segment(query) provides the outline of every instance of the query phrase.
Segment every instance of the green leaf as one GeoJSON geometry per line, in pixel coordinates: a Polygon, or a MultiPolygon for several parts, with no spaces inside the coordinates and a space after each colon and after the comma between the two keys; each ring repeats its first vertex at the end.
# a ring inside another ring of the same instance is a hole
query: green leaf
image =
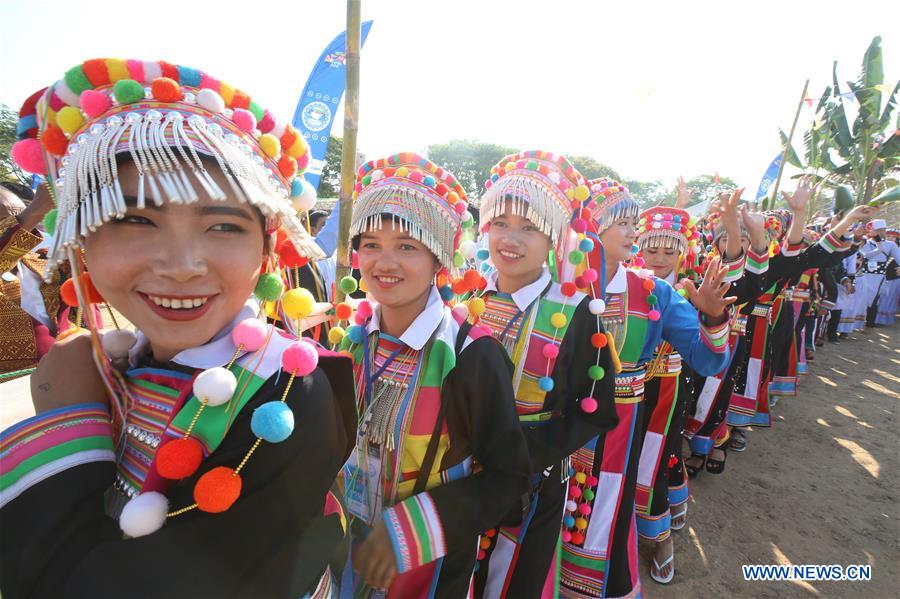
{"type": "Polygon", "coordinates": [[[897,104],[896,99],[898,92],[900,89],[900,80],[895,85],[889,97],[886,105],[881,115],[879,123],[879,131],[885,131],[891,124],[891,119],[893,111],[897,104]]]}
{"type": "Polygon", "coordinates": [[[787,149],[786,159],[788,163],[799,168],[804,168],[804,167],[800,159],[789,142],[788,137],[784,132],[784,131],[779,128],[779,134],[781,138],[782,147],[787,149]]]}
{"type": "Polygon", "coordinates": [[[869,201],[869,205],[879,205],[892,202],[900,201],[900,186],[894,186],[884,191],[876,197],[869,201]]]}

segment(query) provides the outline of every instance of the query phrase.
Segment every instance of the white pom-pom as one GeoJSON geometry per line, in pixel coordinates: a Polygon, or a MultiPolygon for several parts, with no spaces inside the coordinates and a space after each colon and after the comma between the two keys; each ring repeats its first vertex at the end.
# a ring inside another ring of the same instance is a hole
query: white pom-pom
{"type": "Polygon", "coordinates": [[[206,399],[210,407],[222,405],[230,401],[234,394],[237,386],[237,381],[233,373],[222,367],[216,367],[204,371],[198,375],[193,384],[193,391],[195,396],[201,401],[206,399]]]}
{"type": "Polygon", "coordinates": [[[313,208],[317,200],[317,194],[315,188],[311,185],[303,181],[303,190],[301,194],[291,197],[291,201],[292,205],[297,212],[305,212],[313,208]]]}
{"type": "Polygon", "coordinates": [[[461,242],[459,246],[459,250],[465,258],[469,260],[474,259],[476,251],[476,245],[474,241],[470,240],[466,240],[461,242]]]}
{"type": "Polygon", "coordinates": [[[101,342],[104,351],[110,359],[114,359],[127,358],[130,349],[135,345],[136,337],[134,333],[125,329],[109,330],[102,335],[101,342]]]}
{"type": "Polygon", "coordinates": [[[130,537],[140,537],[154,533],[164,525],[169,507],[168,499],[162,494],[157,492],[146,492],[133,497],[124,507],[119,518],[119,524],[122,531],[130,537]]]}
{"type": "Polygon", "coordinates": [[[221,114],[225,109],[225,102],[221,95],[212,89],[202,89],[197,93],[196,98],[197,104],[209,111],[215,114],[221,114]]]}
{"type": "Polygon", "coordinates": [[[568,500],[566,504],[566,510],[572,512],[574,512],[577,508],[577,504],[576,502],[572,500],[568,500]]]}
{"type": "Polygon", "coordinates": [[[606,309],[606,305],[604,301],[600,299],[594,299],[589,302],[589,310],[592,314],[596,315],[600,315],[604,313],[606,309]]]}
{"type": "Polygon", "coordinates": [[[467,304],[461,303],[453,307],[453,312],[458,318],[463,319],[467,319],[469,315],[469,310],[467,304]]]}

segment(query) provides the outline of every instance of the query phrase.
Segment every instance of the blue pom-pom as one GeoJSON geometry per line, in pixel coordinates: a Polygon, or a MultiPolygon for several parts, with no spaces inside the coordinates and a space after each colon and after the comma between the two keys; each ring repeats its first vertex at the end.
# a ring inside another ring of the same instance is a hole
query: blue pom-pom
{"type": "Polygon", "coordinates": [[[590,238],[585,238],[580,241],[579,245],[579,249],[583,252],[589,252],[593,251],[594,247],[594,243],[590,238]]]}
{"type": "Polygon", "coordinates": [[[481,261],[489,260],[490,255],[490,251],[486,248],[481,248],[476,251],[476,258],[481,261]]]}
{"type": "Polygon", "coordinates": [[[352,343],[359,344],[363,342],[365,334],[365,330],[362,326],[358,325],[351,326],[347,330],[347,335],[352,343]]]}
{"type": "Polygon", "coordinates": [[[294,430],[294,416],[292,411],[283,401],[271,401],[263,404],[254,410],[251,420],[251,430],[258,437],[270,443],[277,443],[286,440],[294,430]]]}
{"type": "Polygon", "coordinates": [[[442,286],[439,291],[441,298],[445,301],[449,301],[453,299],[455,295],[452,289],[449,285],[442,286]]]}
{"type": "Polygon", "coordinates": [[[492,182],[496,182],[499,178],[499,175],[495,174],[492,174],[490,178],[492,182]]]}
{"type": "Polygon", "coordinates": [[[575,523],[575,517],[571,516],[568,515],[564,517],[564,525],[568,528],[574,527],[575,523]]]}
{"type": "Polygon", "coordinates": [[[291,193],[290,191],[292,197],[298,197],[302,195],[304,190],[304,186],[301,178],[294,178],[291,183],[291,193]]]}
{"type": "Polygon", "coordinates": [[[436,181],[434,177],[429,175],[430,176],[426,176],[423,180],[423,184],[428,187],[433,187],[436,185],[436,181]]]}
{"type": "Polygon", "coordinates": [[[552,390],[554,386],[554,382],[552,378],[548,376],[544,376],[539,379],[538,383],[541,390],[545,392],[548,392],[552,390]]]}

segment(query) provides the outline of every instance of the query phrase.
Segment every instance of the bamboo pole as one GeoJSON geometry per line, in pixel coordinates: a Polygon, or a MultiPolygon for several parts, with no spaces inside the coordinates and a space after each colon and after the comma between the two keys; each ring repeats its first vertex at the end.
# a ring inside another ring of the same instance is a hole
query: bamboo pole
{"type": "Polygon", "coordinates": [[[774,208],[781,179],[787,158],[788,151],[791,146],[796,127],[803,104],[807,97],[807,91],[810,80],[806,79],[802,92],[788,137],[787,141],[784,148],[775,183],[772,189],[771,203],[767,208],[774,208]]]}
{"type": "MultiPolygon", "coordinates": [[[[360,53],[361,33],[361,0],[347,0],[346,49],[346,88],[345,93],[343,139],[341,170],[341,182],[339,200],[339,226],[337,252],[336,277],[337,284],[351,273],[350,246],[349,231],[353,205],[352,193],[354,189],[356,172],[359,95],[360,53]]],[[[335,289],[334,304],[344,301],[345,295],[338,284],[335,289]]]]}

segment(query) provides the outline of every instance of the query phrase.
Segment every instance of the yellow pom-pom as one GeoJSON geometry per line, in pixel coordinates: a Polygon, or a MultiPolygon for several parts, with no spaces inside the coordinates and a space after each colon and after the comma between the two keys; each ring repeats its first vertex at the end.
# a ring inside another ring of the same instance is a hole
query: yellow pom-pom
{"type": "Polygon", "coordinates": [[[73,134],[84,124],[84,118],[79,108],[71,106],[66,106],[59,111],[57,115],[57,125],[66,133],[71,136],[73,134]]]}
{"type": "Polygon", "coordinates": [[[586,474],[583,472],[577,472],[575,475],[575,479],[577,483],[582,484],[584,484],[586,480],[586,474]]]}
{"type": "Polygon", "coordinates": [[[333,345],[337,345],[341,343],[346,333],[344,329],[340,327],[333,327],[328,333],[328,337],[329,343],[333,345]]]}
{"type": "Polygon", "coordinates": [[[575,197],[575,193],[574,189],[570,187],[565,192],[566,195],[569,200],[573,200],[575,197]]]}
{"type": "Polygon", "coordinates": [[[577,186],[574,191],[574,195],[577,200],[582,202],[588,199],[590,195],[590,191],[588,187],[582,184],[577,186]]]}
{"type": "Polygon", "coordinates": [[[514,162],[509,162],[505,165],[504,169],[505,167],[506,172],[508,172],[512,171],[515,167],[515,166],[514,162]]]}
{"type": "Polygon", "coordinates": [[[359,290],[363,292],[368,292],[369,289],[367,284],[363,278],[360,278],[359,285],[359,290]]]}
{"type": "Polygon", "coordinates": [[[262,134],[259,139],[259,144],[264,153],[270,157],[277,159],[280,155],[281,146],[279,140],[274,136],[270,134],[262,134]]]}
{"type": "Polygon", "coordinates": [[[409,174],[409,170],[406,166],[402,166],[398,168],[397,168],[394,174],[398,177],[407,177],[409,174]]]}
{"type": "Polygon", "coordinates": [[[575,527],[579,530],[583,530],[587,528],[587,520],[584,518],[577,518],[575,522],[575,527]]]}
{"type": "Polygon", "coordinates": [[[313,295],[308,290],[301,288],[296,289],[292,289],[284,294],[282,298],[282,307],[285,314],[288,318],[295,319],[305,318],[311,314],[315,303],[313,295]]]}
{"type": "Polygon", "coordinates": [[[551,315],[550,321],[552,326],[557,329],[565,327],[567,323],[567,318],[565,314],[561,312],[558,312],[551,315]]]}
{"type": "Polygon", "coordinates": [[[302,134],[298,134],[291,146],[287,149],[285,153],[292,158],[299,158],[305,154],[309,149],[308,144],[302,134]]]}
{"type": "Polygon", "coordinates": [[[479,316],[484,313],[485,309],[485,303],[483,299],[479,297],[472,297],[468,302],[468,307],[469,313],[475,316],[479,316]]]}

